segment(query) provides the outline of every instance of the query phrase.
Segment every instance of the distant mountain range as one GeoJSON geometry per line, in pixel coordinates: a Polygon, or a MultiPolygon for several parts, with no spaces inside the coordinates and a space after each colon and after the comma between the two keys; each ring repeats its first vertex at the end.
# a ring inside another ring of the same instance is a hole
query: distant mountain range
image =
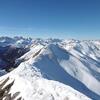
{"type": "Polygon", "coordinates": [[[0,96],[1,100],[32,100],[92,100],[100,100],[100,40],[87,40],[61,39],[37,39],[18,37],[11,38],[9,37],[0,37],[0,76],[1,74],[0,81],[0,96]]]}

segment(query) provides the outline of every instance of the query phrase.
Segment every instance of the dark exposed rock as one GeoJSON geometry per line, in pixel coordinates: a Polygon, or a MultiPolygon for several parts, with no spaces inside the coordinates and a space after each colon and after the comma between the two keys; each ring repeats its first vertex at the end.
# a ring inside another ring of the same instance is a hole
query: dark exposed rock
{"type": "Polygon", "coordinates": [[[17,93],[13,94],[12,99],[13,100],[21,93],[19,92],[15,92],[17,93]]]}
{"type": "MultiPolygon", "coordinates": [[[[9,92],[14,83],[14,79],[11,83],[8,84],[7,83],[9,81],[9,77],[4,80],[0,81],[0,100],[14,100],[19,96],[20,92],[17,92],[12,95],[11,96],[11,92],[10,94],[9,92]],[[5,84],[7,84],[6,87],[5,84]]],[[[23,97],[20,97],[16,100],[25,100],[21,98],[23,97]]]]}
{"type": "Polygon", "coordinates": [[[20,48],[13,46],[9,45],[11,46],[1,47],[0,48],[0,69],[4,69],[8,72],[12,70],[12,69],[16,67],[19,65],[16,66],[15,64],[15,60],[25,54],[29,49],[27,48],[20,48]]]}
{"type": "Polygon", "coordinates": [[[9,76],[7,79],[0,81],[0,89],[6,84],[9,79],[9,76]]]}

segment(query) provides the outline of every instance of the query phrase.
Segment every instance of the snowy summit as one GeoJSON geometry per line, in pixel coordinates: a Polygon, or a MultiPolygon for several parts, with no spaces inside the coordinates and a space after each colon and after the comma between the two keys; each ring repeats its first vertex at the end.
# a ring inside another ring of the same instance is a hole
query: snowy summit
{"type": "Polygon", "coordinates": [[[82,41],[78,40],[71,40],[49,39],[33,39],[29,38],[27,39],[20,37],[21,38],[16,37],[16,38],[1,37],[0,40],[0,66],[2,66],[0,69],[0,100],[100,100],[100,41],[98,40],[86,40],[82,41]],[[14,55],[10,59],[9,55],[14,55]]]}

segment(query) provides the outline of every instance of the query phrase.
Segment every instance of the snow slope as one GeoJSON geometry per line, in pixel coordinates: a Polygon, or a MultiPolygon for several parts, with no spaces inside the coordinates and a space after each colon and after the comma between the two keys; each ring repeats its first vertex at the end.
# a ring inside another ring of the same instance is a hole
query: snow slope
{"type": "MultiPolygon", "coordinates": [[[[35,98],[35,100],[45,100],[44,95],[50,93],[50,100],[65,100],[69,99],[73,100],[75,97],[80,100],[82,100],[81,96],[77,97],[78,96],[73,96],[74,95],[72,91],[71,92],[72,97],[71,95],[70,97],[69,95],[67,99],[62,98],[66,97],[67,93],[65,91],[68,90],[67,92],[70,90],[65,86],[71,88],[71,87],[78,91],[77,95],[81,95],[79,94],[82,93],[86,95],[86,96],[82,96],[83,100],[87,100],[83,97],[89,96],[88,97],[94,100],[100,100],[100,41],[98,40],[92,41],[86,40],[82,41],[76,40],[69,40],[49,39],[45,39],[47,40],[39,39],[30,39],[29,45],[30,51],[29,51],[22,56],[16,60],[16,64],[20,65],[8,75],[1,77],[1,79],[9,77],[11,79],[8,79],[14,81],[14,83],[11,88],[11,94],[13,94],[20,91],[18,99],[20,97],[21,97],[28,100],[32,100],[31,99],[30,97],[35,98]],[[42,93],[43,95],[41,96],[36,92],[35,91],[35,96],[31,94],[31,90],[34,91],[34,85],[32,84],[38,84],[36,91],[42,87],[43,88],[42,93]],[[61,91],[59,92],[64,93],[62,92],[66,93],[61,95],[63,96],[57,97],[54,95],[57,91],[53,88],[59,86],[57,85],[60,85],[61,91]],[[52,90],[53,93],[47,90],[45,90],[48,89],[52,90]],[[30,96],[28,97],[28,93],[26,92],[30,92],[30,96]],[[21,87],[17,84],[22,83],[21,87]],[[64,92],[63,90],[63,86],[64,86],[65,90],[64,92]],[[14,88],[17,87],[18,91],[14,88]],[[61,84],[63,83],[67,85],[65,85],[61,84]],[[24,89],[25,85],[27,87],[24,89]],[[47,86],[48,87],[44,88],[45,86],[47,86]],[[47,91],[45,92],[43,92],[43,91],[47,91]],[[55,81],[50,81],[53,80],[55,81]]],[[[46,97],[46,100],[49,100],[49,98],[47,99],[46,97]]],[[[27,42],[26,45],[27,47],[27,42]]]]}
{"type": "Polygon", "coordinates": [[[38,69],[37,69],[33,66],[30,65],[26,63],[21,63],[19,67],[10,73],[0,78],[1,81],[0,82],[0,84],[5,83],[2,87],[0,91],[4,90],[5,89],[7,91],[5,88],[10,84],[13,82],[14,83],[10,86],[10,90],[11,91],[7,92],[6,96],[3,96],[3,100],[6,100],[8,95],[11,95],[10,100],[12,100],[13,97],[14,99],[15,100],[16,100],[20,98],[20,100],[50,100],[92,100],[90,99],[84,95],[73,89],[69,86],[63,84],[56,81],[48,80],[42,77],[42,76],[38,69]],[[7,80],[6,83],[3,81],[7,80]],[[9,78],[7,81],[8,76],[9,78]]]}
{"type": "MultiPolygon", "coordinates": [[[[86,66],[76,57],[69,52],[65,50],[65,49],[60,46],[56,44],[51,44],[44,46],[44,49],[41,45],[38,45],[31,50],[31,51],[27,53],[18,60],[21,60],[23,58],[31,58],[27,60],[27,63],[33,66],[34,66],[39,69],[44,76],[46,78],[59,81],[65,84],[69,85],[79,91],[92,98],[92,99],[96,98],[98,100],[100,99],[99,92],[100,94],[100,84],[99,80],[96,79],[90,71],[92,71],[86,66]],[[42,49],[40,48],[42,47],[42,49]],[[33,50],[33,54],[32,52],[33,50]],[[34,52],[35,50],[35,54],[34,52]],[[39,51],[41,52],[38,52],[39,51]]],[[[98,76],[99,78],[99,73],[98,76]]]]}
{"type": "Polygon", "coordinates": [[[97,41],[83,41],[67,40],[67,42],[63,41],[61,42],[63,43],[54,44],[56,43],[47,44],[46,46],[40,44],[32,47],[30,51],[21,57],[20,59],[25,58],[31,58],[29,59],[28,59],[28,63],[36,67],[41,70],[41,71],[44,75],[44,77],[62,82],[69,85],[73,87],[79,91],[90,97],[95,98],[99,100],[100,96],[99,97],[100,93],[100,66],[99,61],[100,52],[99,48],[100,46],[98,46],[94,43],[97,41]],[[37,54],[34,58],[34,56],[36,53],[37,51],[37,54]],[[95,55],[96,60],[93,58],[95,55]],[[90,52],[92,56],[92,57],[90,56],[90,52]],[[38,50],[35,49],[39,48],[38,49],[38,50]],[[91,47],[92,49],[92,50],[90,49],[91,47]],[[42,47],[44,46],[44,48],[42,47]],[[96,49],[93,49],[94,48],[96,49]],[[39,51],[41,52],[38,52],[39,51]],[[85,53],[82,53],[83,52],[85,53]]]}

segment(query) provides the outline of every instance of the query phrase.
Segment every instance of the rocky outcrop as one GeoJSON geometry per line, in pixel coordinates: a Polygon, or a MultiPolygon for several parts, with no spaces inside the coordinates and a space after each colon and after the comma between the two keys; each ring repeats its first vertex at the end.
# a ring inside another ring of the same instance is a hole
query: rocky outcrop
{"type": "Polygon", "coordinates": [[[20,92],[16,92],[17,93],[11,94],[9,91],[10,91],[11,87],[13,86],[14,83],[14,80],[11,82],[9,84],[7,83],[9,81],[9,77],[4,80],[0,81],[0,100],[13,100],[17,98],[17,100],[23,100],[22,97],[18,97],[20,93],[20,92]],[[17,97],[18,97],[18,98],[17,97]]]}

